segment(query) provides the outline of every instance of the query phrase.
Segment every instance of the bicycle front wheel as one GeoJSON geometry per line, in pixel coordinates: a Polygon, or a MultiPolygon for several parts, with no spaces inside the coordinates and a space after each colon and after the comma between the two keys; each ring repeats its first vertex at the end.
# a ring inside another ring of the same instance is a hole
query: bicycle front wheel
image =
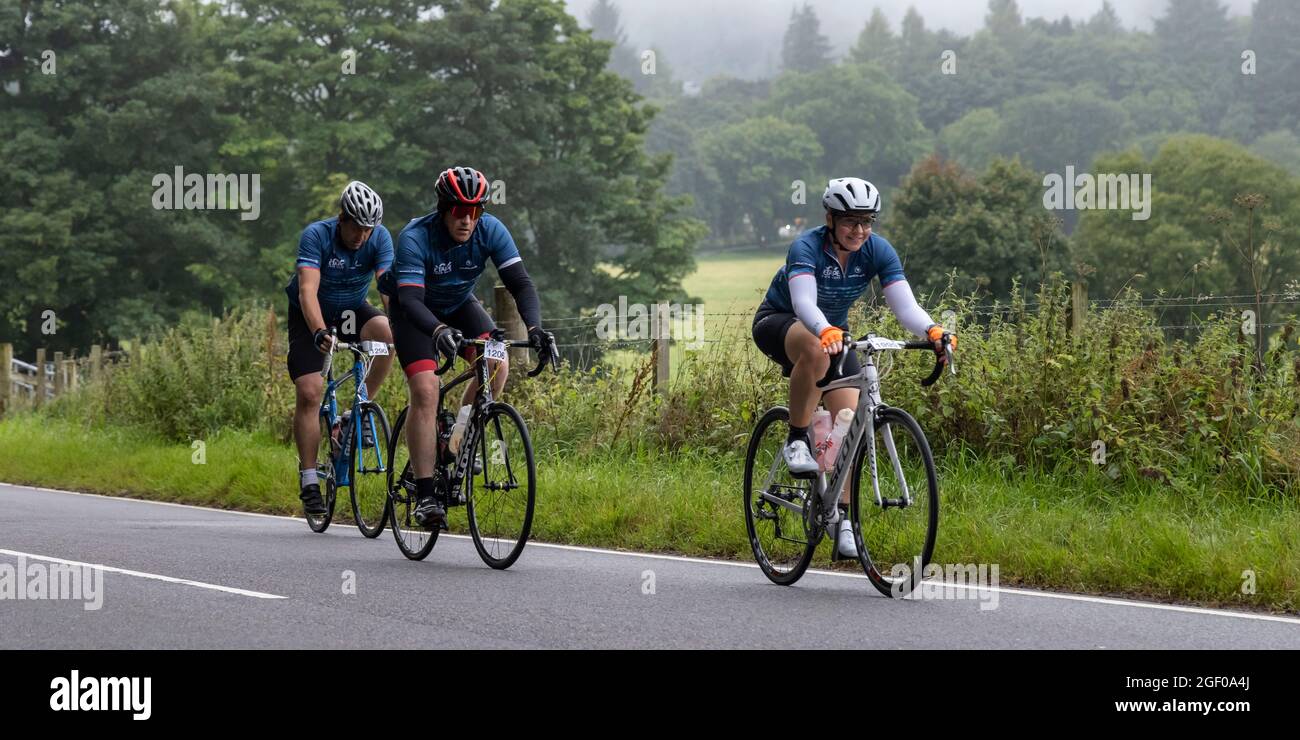
{"type": "Polygon", "coordinates": [[[465,483],[468,522],[473,541],[480,556],[486,564],[495,569],[509,568],[521,554],[529,535],[535,506],[536,477],[533,450],[524,420],[513,407],[505,403],[493,403],[488,409],[481,426],[476,429],[475,438],[467,441],[473,445],[482,469],[480,473],[467,475],[465,483]]]}
{"type": "Polygon", "coordinates": [[[354,439],[349,487],[354,522],[365,537],[374,539],[383,531],[389,512],[388,479],[390,456],[390,428],[382,408],[370,401],[360,406],[359,417],[362,432],[359,438],[354,439]]]}
{"type": "Polygon", "coordinates": [[[864,439],[857,452],[852,483],[851,515],[860,562],[872,584],[885,595],[900,598],[909,595],[922,580],[924,568],[930,563],[937,535],[939,507],[937,476],[930,447],[918,423],[902,409],[887,407],[876,411],[873,460],[872,440],[864,439]],[[871,474],[874,466],[879,484],[879,498],[873,489],[871,474]]]}
{"type": "Polygon", "coordinates": [[[815,524],[812,480],[796,479],[789,473],[782,456],[788,432],[788,410],[784,407],[773,407],[759,421],[751,437],[746,457],[744,475],[744,499],[745,519],[749,538],[755,558],[763,572],[772,581],[780,585],[791,585],[803,575],[810,563],[822,533],[815,524]]]}
{"type": "Polygon", "coordinates": [[[433,548],[439,533],[438,529],[426,530],[415,520],[414,513],[417,501],[415,478],[411,465],[406,433],[406,421],[408,409],[404,408],[395,422],[389,446],[388,493],[389,499],[389,522],[399,549],[406,558],[419,561],[425,558],[433,548]]]}
{"type": "Polygon", "coordinates": [[[337,490],[334,466],[335,457],[339,454],[339,440],[335,437],[331,422],[327,415],[323,412],[319,415],[321,434],[316,464],[318,481],[326,511],[320,515],[304,514],[312,532],[323,533],[331,523],[336,504],[337,490]]]}

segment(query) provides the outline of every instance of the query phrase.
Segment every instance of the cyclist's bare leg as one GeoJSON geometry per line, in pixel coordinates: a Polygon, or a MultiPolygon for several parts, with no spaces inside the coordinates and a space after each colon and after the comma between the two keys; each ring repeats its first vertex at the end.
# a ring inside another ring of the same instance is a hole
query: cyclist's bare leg
{"type": "MultiPolygon", "coordinates": [[[[501,400],[505,383],[507,379],[509,366],[507,362],[488,360],[489,375],[494,399],[501,400]]],[[[469,405],[472,401],[479,388],[478,376],[475,376],[468,381],[462,397],[462,405],[469,405]]]]}
{"type": "Polygon", "coordinates": [[[823,351],[819,339],[797,320],[786,333],[784,344],[787,356],[795,363],[790,378],[790,425],[800,427],[809,427],[820,397],[816,383],[824,377],[830,366],[831,357],[823,351]]]}
{"type": "Polygon", "coordinates": [[[410,394],[410,403],[407,422],[407,439],[412,468],[417,479],[433,477],[436,449],[436,420],[438,408],[439,388],[439,378],[433,371],[427,370],[415,374],[408,379],[410,394]]]}
{"type": "Polygon", "coordinates": [[[294,418],[295,437],[299,458],[299,470],[307,470],[315,468],[320,441],[319,409],[324,390],[324,380],[319,373],[311,372],[295,379],[296,399],[294,418]]]}
{"type": "MultiPolygon", "coordinates": [[[[392,366],[392,353],[388,355],[378,356],[373,359],[370,372],[366,380],[367,398],[374,400],[392,366]]],[[[387,316],[376,316],[366,323],[362,328],[359,334],[360,339],[364,341],[384,342],[389,345],[393,345],[393,338],[387,316]]]]}

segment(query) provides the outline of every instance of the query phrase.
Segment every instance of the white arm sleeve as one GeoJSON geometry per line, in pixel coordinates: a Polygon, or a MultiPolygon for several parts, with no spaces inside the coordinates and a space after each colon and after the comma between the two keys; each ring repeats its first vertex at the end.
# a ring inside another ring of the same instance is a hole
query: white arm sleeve
{"type": "Polygon", "coordinates": [[[800,274],[789,279],[788,283],[794,312],[800,321],[816,336],[820,336],[820,332],[831,325],[817,305],[817,290],[815,277],[810,274],[800,274]]]}
{"type": "Polygon", "coordinates": [[[934,323],[926,311],[919,306],[907,281],[903,280],[898,280],[884,287],[883,292],[887,304],[904,328],[918,337],[925,338],[927,329],[934,323]]]}

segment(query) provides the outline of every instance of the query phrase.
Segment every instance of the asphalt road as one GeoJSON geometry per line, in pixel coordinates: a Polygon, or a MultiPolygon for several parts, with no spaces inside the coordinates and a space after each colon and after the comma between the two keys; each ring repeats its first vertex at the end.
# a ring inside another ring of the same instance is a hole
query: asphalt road
{"type": "Polygon", "coordinates": [[[951,590],[953,598],[893,600],[880,596],[860,574],[810,572],[794,587],[773,586],[753,565],[530,543],[513,569],[494,572],[480,561],[469,538],[444,535],[425,562],[403,559],[388,532],[370,541],[341,523],[318,536],[300,520],[0,484],[0,573],[19,565],[47,567],[56,560],[105,566],[101,592],[93,599],[32,599],[0,594],[0,648],[366,648],[385,646],[487,648],[1105,648],[1300,648],[1300,619],[1001,588],[951,590]]]}

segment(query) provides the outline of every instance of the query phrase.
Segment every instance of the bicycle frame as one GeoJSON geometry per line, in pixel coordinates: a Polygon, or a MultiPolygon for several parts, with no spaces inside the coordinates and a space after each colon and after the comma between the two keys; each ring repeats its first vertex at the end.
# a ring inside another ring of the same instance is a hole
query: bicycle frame
{"type": "MultiPolygon", "coordinates": [[[[887,350],[904,350],[909,348],[905,343],[868,335],[862,340],[845,345],[844,352],[857,351],[865,354],[861,371],[856,375],[840,378],[819,389],[823,393],[845,388],[859,389],[859,399],[854,418],[837,454],[832,479],[827,481],[825,472],[819,472],[814,480],[814,499],[820,503],[819,519],[822,526],[827,527],[839,521],[839,512],[836,500],[838,492],[846,485],[852,461],[857,454],[860,445],[867,444],[868,464],[876,506],[909,506],[911,502],[910,492],[903,474],[891,433],[886,433],[884,439],[887,452],[902,489],[902,498],[883,500],[880,493],[874,429],[876,413],[885,406],[879,391],[879,373],[874,361],[874,355],[887,350]]],[[[803,506],[769,493],[772,484],[784,463],[778,454],[773,460],[761,494],[764,500],[803,515],[803,506]]]]}
{"type": "MultiPolygon", "coordinates": [[[[349,372],[339,379],[334,379],[332,363],[334,354],[333,349],[326,357],[322,371],[326,386],[320,409],[320,416],[326,421],[326,428],[332,431],[339,418],[337,391],[349,382],[354,383],[354,398],[353,409],[357,409],[370,400],[365,383],[374,358],[364,347],[370,342],[364,342],[359,346],[346,343],[336,343],[337,348],[351,351],[355,360],[349,372]]],[[[338,454],[333,459],[335,484],[342,487],[351,485],[352,464],[352,446],[355,440],[362,438],[361,414],[354,413],[351,417],[349,429],[340,431],[338,454]]],[[[378,472],[385,470],[384,450],[377,450],[378,472]]],[[[378,431],[374,426],[373,417],[370,421],[372,439],[377,439],[378,431]]]]}
{"type": "MultiPolygon", "coordinates": [[[[495,401],[491,385],[493,373],[488,372],[490,362],[486,357],[485,347],[488,341],[499,341],[507,347],[529,347],[528,341],[497,339],[466,340],[465,345],[480,347],[480,351],[475,359],[472,367],[466,370],[449,382],[440,386],[439,395],[439,404],[440,408],[453,388],[465,382],[476,375],[479,382],[478,389],[471,403],[471,415],[468,421],[464,438],[457,453],[451,473],[451,483],[454,488],[463,480],[463,474],[472,464],[471,456],[474,448],[479,442],[477,435],[481,421],[486,415],[488,406],[495,401]]],[[[513,481],[513,473],[509,471],[509,462],[507,461],[507,470],[513,481]]]]}

